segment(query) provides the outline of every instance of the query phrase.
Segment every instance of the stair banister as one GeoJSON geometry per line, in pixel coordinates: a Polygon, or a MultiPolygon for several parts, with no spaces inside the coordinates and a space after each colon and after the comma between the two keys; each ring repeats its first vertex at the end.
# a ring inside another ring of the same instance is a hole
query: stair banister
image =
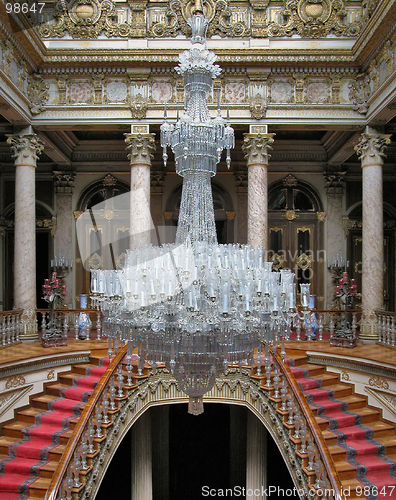
{"type": "Polygon", "coordinates": [[[72,436],[68,443],[64,453],[53,476],[49,487],[45,495],[44,500],[56,500],[63,482],[67,475],[70,466],[73,460],[83,433],[88,425],[89,421],[94,415],[97,404],[100,403],[101,398],[104,391],[107,387],[110,381],[111,377],[115,372],[117,368],[122,362],[125,356],[127,349],[126,344],[115,357],[111,361],[105,372],[89,399],[75,428],[72,436]]]}

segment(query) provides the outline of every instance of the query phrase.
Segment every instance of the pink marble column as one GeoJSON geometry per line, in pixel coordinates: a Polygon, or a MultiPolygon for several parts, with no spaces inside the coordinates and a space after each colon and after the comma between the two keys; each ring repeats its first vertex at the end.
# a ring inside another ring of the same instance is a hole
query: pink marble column
{"type": "Polygon", "coordinates": [[[390,136],[377,134],[368,128],[355,148],[360,159],[363,172],[363,221],[362,262],[362,317],[360,327],[360,340],[368,342],[374,342],[378,340],[378,335],[375,310],[383,308],[383,213],[382,168],[384,152],[384,147],[390,143],[390,136]]]}
{"type": "Polygon", "coordinates": [[[271,145],[274,141],[273,136],[276,134],[245,133],[244,136],[244,142],[242,149],[247,160],[248,174],[248,244],[254,247],[263,247],[267,248],[268,230],[268,180],[267,176],[268,162],[270,157],[269,152],[271,145]]]}
{"type": "Polygon", "coordinates": [[[35,208],[35,171],[37,158],[44,148],[30,127],[25,133],[8,135],[7,142],[11,147],[15,161],[16,170],[15,179],[15,227],[14,258],[14,307],[24,310],[23,330],[21,334],[21,339],[30,340],[37,338],[37,327],[35,319],[36,299],[36,231],[35,208]]]}
{"type": "Polygon", "coordinates": [[[136,248],[142,245],[149,244],[152,238],[152,232],[154,228],[150,210],[150,176],[151,160],[153,156],[151,152],[155,150],[155,134],[145,133],[132,133],[130,134],[125,134],[129,159],[131,167],[131,196],[130,211],[131,215],[130,224],[130,248],[136,248]]]}

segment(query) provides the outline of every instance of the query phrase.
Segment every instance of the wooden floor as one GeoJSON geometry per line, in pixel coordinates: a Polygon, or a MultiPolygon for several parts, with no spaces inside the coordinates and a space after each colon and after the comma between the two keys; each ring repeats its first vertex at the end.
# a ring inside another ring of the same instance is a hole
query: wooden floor
{"type": "Polygon", "coordinates": [[[299,349],[305,351],[315,352],[334,355],[344,358],[357,358],[372,362],[372,364],[387,365],[396,368],[396,348],[377,344],[366,344],[364,345],[358,342],[358,345],[354,348],[343,348],[330,346],[329,341],[303,341],[299,342],[293,341],[286,343],[286,347],[290,349],[299,349]]]}
{"type": "Polygon", "coordinates": [[[52,347],[44,348],[39,341],[35,342],[23,343],[22,342],[8,346],[2,346],[0,349],[0,367],[12,365],[28,360],[36,359],[41,359],[44,357],[48,360],[52,357],[58,356],[61,354],[68,354],[74,352],[83,352],[100,349],[107,349],[107,340],[99,341],[95,340],[85,341],[79,341],[69,338],[67,346],[52,347]]]}
{"type": "MultiPolygon", "coordinates": [[[[4,346],[0,348],[0,367],[11,365],[28,360],[46,358],[47,360],[52,356],[57,356],[74,352],[89,351],[99,349],[107,349],[107,340],[99,341],[94,340],[88,341],[77,341],[69,338],[67,346],[44,348],[39,341],[31,343],[20,343],[9,346],[4,346]]],[[[358,344],[358,346],[352,349],[336,347],[330,347],[328,339],[323,341],[300,341],[302,342],[291,341],[286,343],[286,349],[292,349],[329,354],[339,356],[345,358],[355,358],[364,359],[374,364],[391,366],[396,368],[396,348],[374,344],[366,345],[358,344]]]]}

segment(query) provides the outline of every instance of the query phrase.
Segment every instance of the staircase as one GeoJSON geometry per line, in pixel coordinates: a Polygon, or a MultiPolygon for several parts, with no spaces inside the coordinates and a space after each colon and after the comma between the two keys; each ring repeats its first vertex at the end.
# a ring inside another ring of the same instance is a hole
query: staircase
{"type": "Polygon", "coordinates": [[[291,361],[291,370],[307,398],[312,412],[321,430],[341,481],[343,490],[347,498],[352,500],[366,498],[370,500],[396,498],[396,441],[395,424],[382,419],[382,411],[367,404],[367,397],[354,393],[353,385],[340,381],[339,374],[329,372],[322,365],[308,364],[308,357],[300,351],[288,351],[287,356],[291,361]]]}
{"type": "Polygon", "coordinates": [[[0,437],[0,500],[10,500],[23,499],[38,500],[44,498],[54,472],[60,460],[81,412],[85,405],[89,396],[97,382],[106,370],[108,362],[106,350],[94,350],[91,355],[89,363],[85,364],[74,365],[71,371],[58,374],[58,378],[56,382],[46,384],[44,393],[30,397],[30,406],[17,411],[14,420],[3,424],[0,437]]]}

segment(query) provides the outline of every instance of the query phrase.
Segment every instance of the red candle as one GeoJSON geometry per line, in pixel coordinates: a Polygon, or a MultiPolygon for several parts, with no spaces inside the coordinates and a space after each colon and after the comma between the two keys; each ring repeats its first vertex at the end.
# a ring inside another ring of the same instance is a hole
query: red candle
{"type": "Polygon", "coordinates": [[[340,292],[340,287],[338,284],[335,288],[335,293],[337,296],[340,292]]]}
{"type": "Polygon", "coordinates": [[[342,287],[343,287],[344,283],[344,281],[341,277],[339,281],[339,286],[342,287]]]}
{"type": "Polygon", "coordinates": [[[355,286],[355,282],[356,280],[352,278],[350,281],[352,286],[355,286]]]}
{"type": "Polygon", "coordinates": [[[48,280],[50,279],[45,279],[44,281],[44,285],[47,286],[48,286],[50,281],[48,280]]]}
{"type": "Polygon", "coordinates": [[[66,287],[64,284],[62,287],[62,294],[66,294],[66,287]]]}
{"type": "Polygon", "coordinates": [[[56,272],[53,272],[52,275],[52,281],[53,283],[56,279],[56,275],[57,277],[56,272]]]}
{"type": "Polygon", "coordinates": [[[343,277],[344,281],[347,281],[348,280],[348,276],[347,272],[343,272],[343,277]]]}

